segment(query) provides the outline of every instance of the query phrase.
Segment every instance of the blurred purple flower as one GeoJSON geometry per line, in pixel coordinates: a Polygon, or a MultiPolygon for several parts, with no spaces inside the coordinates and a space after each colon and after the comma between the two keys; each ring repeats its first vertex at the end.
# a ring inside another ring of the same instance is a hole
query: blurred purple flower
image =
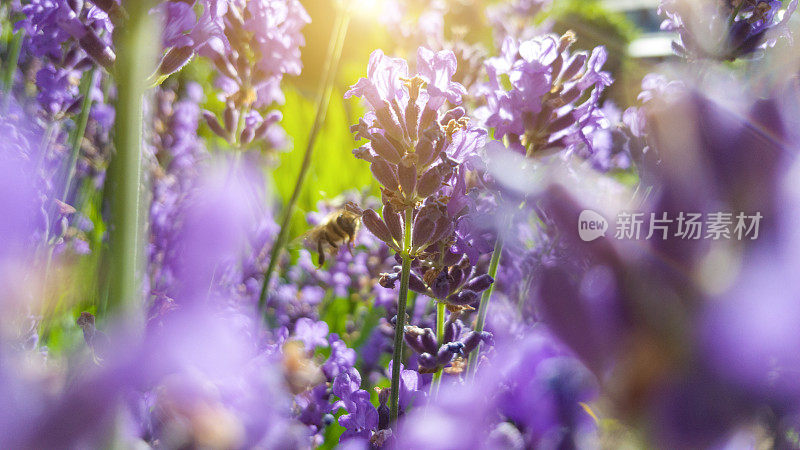
{"type": "Polygon", "coordinates": [[[294,333],[295,337],[303,342],[307,351],[312,352],[319,347],[328,347],[328,324],[324,322],[315,322],[307,318],[301,318],[296,322],[294,333]]]}

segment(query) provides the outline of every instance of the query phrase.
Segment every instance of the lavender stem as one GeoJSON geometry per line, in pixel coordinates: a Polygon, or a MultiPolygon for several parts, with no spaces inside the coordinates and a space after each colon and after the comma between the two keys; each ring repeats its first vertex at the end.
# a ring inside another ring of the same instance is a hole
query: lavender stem
{"type": "Polygon", "coordinates": [[[116,108],[117,116],[114,135],[115,153],[112,161],[113,169],[111,196],[111,212],[109,272],[109,300],[113,306],[134,312],[139,288],[137,284],[140,252],[140,208],[141,156],[144,94],[147,88],[147,78],[154,68],[155,56],[152,36],[157,35],[152,16],[148,12],[153,2],[149,1],[125,2],[129,13],[129,18],[119,38],[117,63],[114,72],[119,90],[116,108]]]}
{"type": "Polygon", "coordinates": [[[91,97],[91,90],[95,83],[97,72],[97,66],[93,65],[86,77],[82,80],[81,93],[83,97],[80,113],[76,124],[75,133],[72,139],[70,157],[68,163],[64,186],[60,200],[65,203],[75,174],[77,161],[88,121],[92,102],[91,97]]]}
{"type": "MultiPolygon", "coordinates": [[[[495,282],[493,282],[488,289],[483,292],[479,305],[478,314],[475,330],[478,334],[483,331],[489,302],[495,286],[495,282]]],[[[495,281],[503,248],[503,242],[502,235],[498,234],[493,251],[489,267],[488,274],[495,281]]],[[[476,369],[478,358],[481,348],[481,343],[479,343],[476,349],[468,356],[467,375],[474,375],[476,369]]]]}
{"type": "Polygon", "coordinates": [[[410,254],[411,246],[413,215],[413,207],[407,207],[405,214],[405,229],[403,245],[401,279],[395,328],[395,332],[392,361],[392,371],[390,401],[390,422],[395,422],[399,414],[400,367],[402,363],[403,344],[406,310],[411,264],[412,258],[410,254]]]}
{"type": "MultiPolygon", "coordinates": [[[[446,304],[440,300],[436,305],[437,317],[437,342],[439,347],[444,344],[443,340],[444,336],[445,312],[446,304]]],[[[430,392],[431,399],[435,398],[438,394],[442,376],[442,369],[439,369],[434,373],[431,385],[430,392]]]]}

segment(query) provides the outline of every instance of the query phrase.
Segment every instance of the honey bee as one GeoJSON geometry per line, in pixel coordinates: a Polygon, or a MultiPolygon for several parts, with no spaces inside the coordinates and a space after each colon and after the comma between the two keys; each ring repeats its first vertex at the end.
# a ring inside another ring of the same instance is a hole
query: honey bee
{"type": "Polygon", "coordinates": [[[307,247],[312,250],[316,250],[318,254],[318,265],[322,266],[325,261],[326,246],[330,255],[335,255],[342,244],[346,244],[350,248],[360,227],[361,216],[360,209],[352,203],[348,203],[345,208],[337,210],[327,215],[321,224],[308,231],[304,236],[304,240],[307,247]]]}

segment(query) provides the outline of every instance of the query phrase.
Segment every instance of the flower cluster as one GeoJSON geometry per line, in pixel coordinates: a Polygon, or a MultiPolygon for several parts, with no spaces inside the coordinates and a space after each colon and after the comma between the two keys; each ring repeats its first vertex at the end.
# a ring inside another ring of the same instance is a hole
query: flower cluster
{"type": "Polygon", "coordinates": [[[584,149],[591,153],[593,146],[591,135],[592,131],[606,126],[600,105],[600,97],[604,89],[612,83],[611,75],[601,69],[607,58],[606,49],[597,46],[590,54],[581,51],[571,54],[569,49],[575,40],[574,34],[568,32],[562,36],[547,35],[520,42],[509,36],[503,42],[501,56],[488,60],[486,66],[490,79],[485,89],[488,104],[479,111],[486,125],[495,129],[495,138],[506,140],[511,148],[526,155],[532,155],[551,150],[564,150],[573,151],[584,149]],[[505,89],[506,81],[510,84],[511,89],[505,89]]]}
{"type": "MultiPolygon", "coordinates": [[[[29,49],[32,55],[38,57],[47,57],[56,62],[64,59],[63,43],[71,40],[93,60],[106,69],[110,69],[114,62],[115,55],[109,43],[110,36],[100,37],[111,31],[112,26],[106,11],[97,6],[86,5],[82,2],[71,2],[67,0],[32,0],[28,3],[23,3],[19,11],[25,18],[16,24],[16,29],[24,29],[29,38],[29,49]]],[[[117,2],[98,2],[100,5],[119,8],[117,2]]]]}
{"type": "Polygon", "coordinates": [[[212,2],[200,20],[208,42],[199,53],[210,59],[220,74],[218,84],[222,89],[226,106],[221,121],[211,112],[203,112],[206,122],[213,132],[236,146],[243,147],[255,141],[267,140],[274,147],[281,141],[280,132],[272,126],[282,118],[277,110],[263,113],[256,110],[284,100],[279,85],[284,74],[298,75],[301,69],[300,48],[305,42],[300,30],[311,21],[299,0],[234,0],[223,2],[212,2]]]}
{"type": "MultiPolygon", "coordinates": [[[[79,2],[34,0],[28,3],[22,3],[16,12],[22,17],[15,25],[15,29],[25,33],[24,47],[26,56],[41,59],[42,65],[30,64],[31,69],[36,68],[35,81],[38,90],[37,99],[48,116],[58,118],[80,112],[83,95],[90,95],[93,100],[102,100],[98,90],[79,93],[77,80],[95,64],[110,70],[116,58],[111,43],[112,23],[107,14],[99,8],[79,2]]],[[[92,89],[98,89],[100,76],[90,81],[92,89]]]]}
{"type": "Polygon", "coordinates": [[[791,0],[787,3],[775,0],[756,0],[714,1],[697,3],[674,0],[662,0],[657,11],[665,17],[661,29],[678,32],[680,38],[679,42],[673,42],[673,48],[679,56],[691,59],[704,59],[733,60],[753,54],[756,50],[773,45],[779,37],[791,38],[788,22],[798,5],[798,0],[791,0]]]}
{"type": "Polygon", "coordinates": [[[466,357],[482,342],[492,344],[492,335],[488,332],[467,331],[460,319],[460,310],[450,314],[444,325],[444,332],[441,339],[442,345],[438,344],[437,335],[431,328],[421,328],[413,326],[406,326],[404,333],[404,338],[409,347],[419,354],[417,360],[419,373],[435,373],[452,363],[454,356],[459,362],[444,370],[451,374],[457,374],[462,372],[466,357]]]}
{"type": "MultiPolygon", "coordinates": [[[[445,302],[455,306],[475,306],[480,293],[489,288],[493,281],[492,277],[486,274],[477,274],[468,257],[464,256],[459,261],[453,262],[446,258],[443,262],[444,267],[435,264],[425,259],[415,260],[412,264],[412,270],[409,280],[409,289],[413,291],[445,302]]],[[[380,284],[384,287],[393,289],[400,276],[400,266],[394,266],[395,272],[381,274],[380,284]]]]}
{"type": "Polygon", "coordinates": [[[148,265],[151,291],[160,295],[173,296],[171,289],[174,283],[176,267],[171,266],[177,262],[174,253],[179,251],[176,244],[180,238],[182,218],[182,205],[196,188],[198,176],[198,166],[205,158],[205,150],[197,138],[197,130],[200,113],[198,103],[202,94],[199,85],[191,85],[187,91],[187,98],[177,101],[175,91],[162,89],[158,92],[154,120],[160,132],[151,137],[156,164],[151,169],[153,180],[153,196],[150,208],[150,240],[148,248],[148,265]]]}
{"type": "MultiPolygon", "coordinates": [[[[371,208],[363,212],[362,219],[367,229],[397,252],[402,252],[404,243],[409,245],[409,253],[418,259],[420,273],[434,267],[437,273],[460,262],[462,254],[455,245],[455,231],[460,218],[469,211],[471,201],[466,193],[466,172],[480,164],[478,150],[485,140],[486,132],[469,124],[464,109],[459,107],[440,113],[446,101],[454,105],[460,103],[465,88],[451,80],[456,70],[455,55],[450,51],[433,52],[421,47],[418,52],[418,73],[409,79],[406,61],[387,57],[379,50],[370,55],[369,78],[362,78],[344,96],[363,96],[372,110],[352,128],[357,137],[369,140],[368,144],[354,151],[356,157],[368,161],[376,179],[380,182],[384,204],[382,218],[371,208]],[[410,228],[410,242],[405,243],[404,232],[410,228]]],[[[442,289],[430,290],[423,286],[437,278],[428,276],[415,279],[421,282],[416,290],[437,294],[444,293],[442,289]]],[[[435,297],[443,301],[468,280],[464,277],[453,284],[444,297],[435,297]]]]}

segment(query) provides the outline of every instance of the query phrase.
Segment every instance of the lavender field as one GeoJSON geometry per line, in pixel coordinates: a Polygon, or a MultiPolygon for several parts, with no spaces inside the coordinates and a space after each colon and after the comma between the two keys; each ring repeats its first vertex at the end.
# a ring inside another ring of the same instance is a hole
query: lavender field
{"type": "Polygon", "coordinates": [[[800,43],[799,0],[0,0],[0,449],[307,449],[800,449],[800,43]]]}

